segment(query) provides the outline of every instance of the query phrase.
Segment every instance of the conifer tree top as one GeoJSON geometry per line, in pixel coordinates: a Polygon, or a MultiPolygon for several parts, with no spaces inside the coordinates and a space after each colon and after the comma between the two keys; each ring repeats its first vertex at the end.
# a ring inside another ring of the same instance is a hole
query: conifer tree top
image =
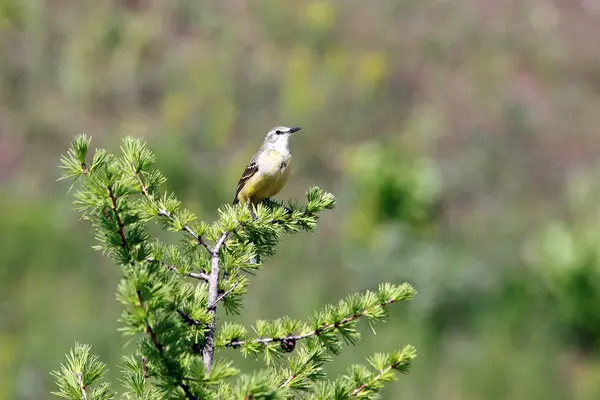
{"type": "MultiPolygon", "coordinates": [[[[315,186],[307,191],[305,206],[269,201],[257,206],[255,220],[244,205],[225,205],[217,210],[218,220],[211,224],[199,221],[192,211],[185,209],[173,194],[160,190],[167,179],[153,167],[155,156],[140,139],[124,138],[119,156],[98,148],[90,157],[90,138],[80,134],[61,161],[62,179],[70,179],[78,213],[91,224],[97,244],[95,248],[112,258],[122,268],[123,276],[117,290],[117,298],[124,306],[120,321],[122,334],[134,336],[138,343],[137,352],[123,356],[121,381],[125,389],[122,399],[283,399],[299,398],[326,399],[377,398],[383,385],[395,378],[394,371],[407,372],[416,353],[411,345],[392,353],[374,355],[369,361],[372,369],[359,365],[350,367],[346,375],[331,380],[323,371],[323,365],[360,340],[357,325],[362,318],[371,324],[384,319],[388,305],[413,298],[416,292],[409,284],[382,283],[377,290],[353,294],[335,305],[325,306],[305,322],[282,318],[268,321],[258,320],[250,330],[223,317],[217,319],[217,309],[222,307],[228,316],[243,312],[243,299],[248,290],[248,274],[260,272],[263,261],[275,253],[278,242],[283,235],[315,231],[320,213],[335,206],[335,197],[315,186]],[[250,374],[242,374],[227,357],[230,351],[240,351],[244,356],[263,359],[265,368],[250,374]],[[180,245],[170,245],[151,235],[146,227],[157,222],[163,229],[181,235],[180,245]]],[[[69,399],[111,399],[117,396],[108,383],[102,381],[105,366],[90,352],[90,346],[76,344],[59,370],[53,372],[58,386],[56,395],[69,399]]]]}

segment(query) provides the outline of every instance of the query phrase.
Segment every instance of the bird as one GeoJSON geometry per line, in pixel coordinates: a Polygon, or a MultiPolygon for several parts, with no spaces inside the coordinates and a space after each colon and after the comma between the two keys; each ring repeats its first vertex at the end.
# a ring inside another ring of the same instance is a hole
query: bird
{"type": "Polygon", "coordinates": [[[299,127],[276,126],[269,131],[265,137],[262,145],[256,153],[251,159],[240,178],[238,182],[235,197],[233,201],[234,205],[239,203],[247,205],[253,218],[256,218],[251,206],[262,202],[279,193],[286,183],[290,174],[290,168],[292,156],[289,149],[289,139],[293,134],[302,129],[299,127]]]}

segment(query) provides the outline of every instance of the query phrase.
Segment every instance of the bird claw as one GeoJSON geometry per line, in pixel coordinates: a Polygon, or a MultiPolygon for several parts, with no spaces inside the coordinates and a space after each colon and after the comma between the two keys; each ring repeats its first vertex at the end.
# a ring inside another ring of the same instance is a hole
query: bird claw
{"type": "Polygon", "coordinates": [[[250,202],[248,202],[247,206],[253,220],[254,221],[258,220],[257,219],[257,217],[254,211],[250,202]]]}

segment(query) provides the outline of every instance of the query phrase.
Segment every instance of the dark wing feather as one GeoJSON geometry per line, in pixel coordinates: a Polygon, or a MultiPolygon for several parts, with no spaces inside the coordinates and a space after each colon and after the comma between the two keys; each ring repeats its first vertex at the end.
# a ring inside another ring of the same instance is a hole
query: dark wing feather
{"type": "Polygon", "coordinates": [[[244,186],[247,181],[258,171],[258,166],[256,162],[256,155],[250,162],[246,168],[238,182],[235,196],[233,204],[237,204],[239,200],[238,199],[238,195],[241,190],[244,186]]]}

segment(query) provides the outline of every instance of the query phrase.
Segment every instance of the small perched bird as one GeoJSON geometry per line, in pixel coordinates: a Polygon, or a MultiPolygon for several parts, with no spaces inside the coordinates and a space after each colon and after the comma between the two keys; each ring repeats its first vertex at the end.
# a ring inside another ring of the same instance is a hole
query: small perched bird
{"type": "Polygon", "coordinates": [[[239,202],[248,206],[254,218],[255,216],[250,205],[255,205],[277,194],[284,186],[289,176],[290,172],[291,155],[288,144],[289,138],[293,133],[298,131],[302,128],[296,127],[291,128],[283,126],[278,126],[270,130],[266,135],[263,144],[249,162],[238,183],[235,198],[232,204],[236,204],[239,202]]]}

